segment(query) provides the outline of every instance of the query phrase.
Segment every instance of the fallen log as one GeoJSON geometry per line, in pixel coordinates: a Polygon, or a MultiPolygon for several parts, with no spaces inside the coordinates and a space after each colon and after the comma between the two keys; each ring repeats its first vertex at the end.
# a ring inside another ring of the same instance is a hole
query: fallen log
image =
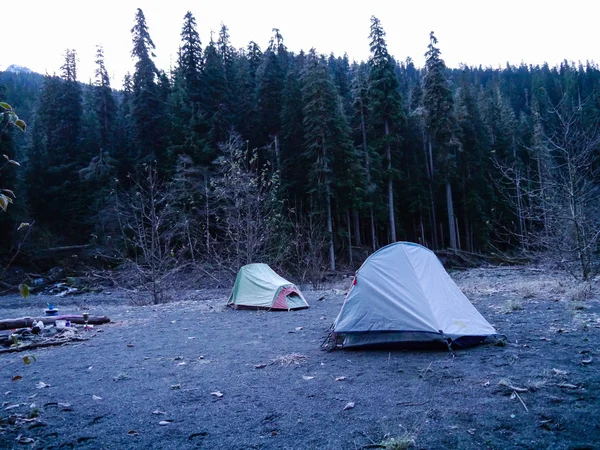
{"type": "MultiPolygon", "coordinates": [[[[14,319],[8,319],[0,320],[0,330],[4,330],[18,328],[24,328],[31,327],[34,321],[37,322],[41,320],[45,325],[52,324],[57,320],[67,320],[75,324],[85,324],[86,322],[81,315],[63,315],[59,316],[46,316],[35,318],[31,318],[27,317],[14,319]]],[[[87,323],[90,325],[101,325],[110,322],[110,318],[103,316],[89,316],[87,323]]]]}
{"type": "Polygon", "coordinates": [[[89,248],[93,246],[93,244],[86,244],[82,245],[78,245],[64,246],[42,249],[40,249],[39,252],[52,253],[68,251],[79,250],[89,248]]]}

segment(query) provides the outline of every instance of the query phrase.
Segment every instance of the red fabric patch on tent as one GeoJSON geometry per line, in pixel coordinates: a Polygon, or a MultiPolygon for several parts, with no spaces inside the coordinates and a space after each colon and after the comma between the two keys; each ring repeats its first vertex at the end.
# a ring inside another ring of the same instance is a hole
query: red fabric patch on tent
{"type": "Polygon", "coordinates": [[[271,309],[289,309],[286,299],[287,295],[292,294],[290,293],[295,293],[302,297],[299,291],[294,287],[288,287],[282,289],[279,293],[271,309]]]}

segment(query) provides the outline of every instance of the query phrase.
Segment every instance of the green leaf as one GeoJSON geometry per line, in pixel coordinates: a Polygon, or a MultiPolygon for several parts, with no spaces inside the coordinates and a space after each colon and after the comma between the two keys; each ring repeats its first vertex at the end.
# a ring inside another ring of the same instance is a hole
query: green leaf
{"type": "Polygon", "coordinates": [[[21,230],[23,228],[28,227],[31,225],[28,223],[21,223],[18,228],[17,231],[21,230]]]}
{"type": "Polygon", "coordinates": [[[15,121],[15,125],[19,128],[24,132],[26,131],[26,124],[23,120],[19,119],[15,121]]]}
{"type": "Polygon", "coordinates": [[[0,194],[0,207],[5,213],[7,210],[8,204],[10,199],[3,194],[0,194]]]}
{"type": "Polygon", "coordinates": [[[29,296],[30,290],[29,286],[25,284],[20,284],[19,287],[20,294],[21,294],[23,298],[27,298],[29,296]]]}
{"type": "Polygon", "coordinates": [[[33,355],[27,355],[23,357],[23,360],[26,365],[32,364],[30,363],[32,362],[37,362],[37,360],[35,356],[33,355]]]}
{"type": "Polygon", "coordinates": [[[0,107],[4,108],[3,109],[11,111],[12,109],[12,108],[9,104],[4,102],[0,102],[0,107]]]}

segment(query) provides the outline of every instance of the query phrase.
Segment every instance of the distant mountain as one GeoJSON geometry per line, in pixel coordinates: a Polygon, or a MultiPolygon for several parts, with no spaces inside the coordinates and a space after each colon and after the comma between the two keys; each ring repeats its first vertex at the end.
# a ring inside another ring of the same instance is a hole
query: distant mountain
{"type": "Polygon", "coordinates": [[[12,64],[5,69],[6,72],[19,73],[33,73],[31,72],[33,71],[28,68],[19,65],[13,64],[12,64]]]}

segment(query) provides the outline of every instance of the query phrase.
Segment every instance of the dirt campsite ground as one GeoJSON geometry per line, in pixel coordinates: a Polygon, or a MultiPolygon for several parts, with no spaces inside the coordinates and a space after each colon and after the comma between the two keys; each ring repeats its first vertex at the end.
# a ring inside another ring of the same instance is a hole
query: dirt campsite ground
{"type": "Polygon", "coordinates": [[[323,291],[303,290],[311,308],[293,312],[236,311],[223,308],[229,290],[198,290],[179,295],[186,300],[157,306],[133,306],[116,291],[61,298],[40,296],[0,298],[0,319],[38,315],[48,301],[54,300],[64,313],[80,314],[84,309],[111,317],[112,322],[83,333],[89,340],[31,351],[38,361],[25,366],[21,353],[0,354],[0,448],[181,449],[363,449],[367,448],[468,449],[600,449],[600,299],[596,285],[576,285],[564,274],[532,268],[493,268],[453,273],[454,278],[478,309],[508,340],[505,346],[489,344],[457,351],[389,350],[324,351],[320,347],[343,302],[348,280],[323,291]]]}

